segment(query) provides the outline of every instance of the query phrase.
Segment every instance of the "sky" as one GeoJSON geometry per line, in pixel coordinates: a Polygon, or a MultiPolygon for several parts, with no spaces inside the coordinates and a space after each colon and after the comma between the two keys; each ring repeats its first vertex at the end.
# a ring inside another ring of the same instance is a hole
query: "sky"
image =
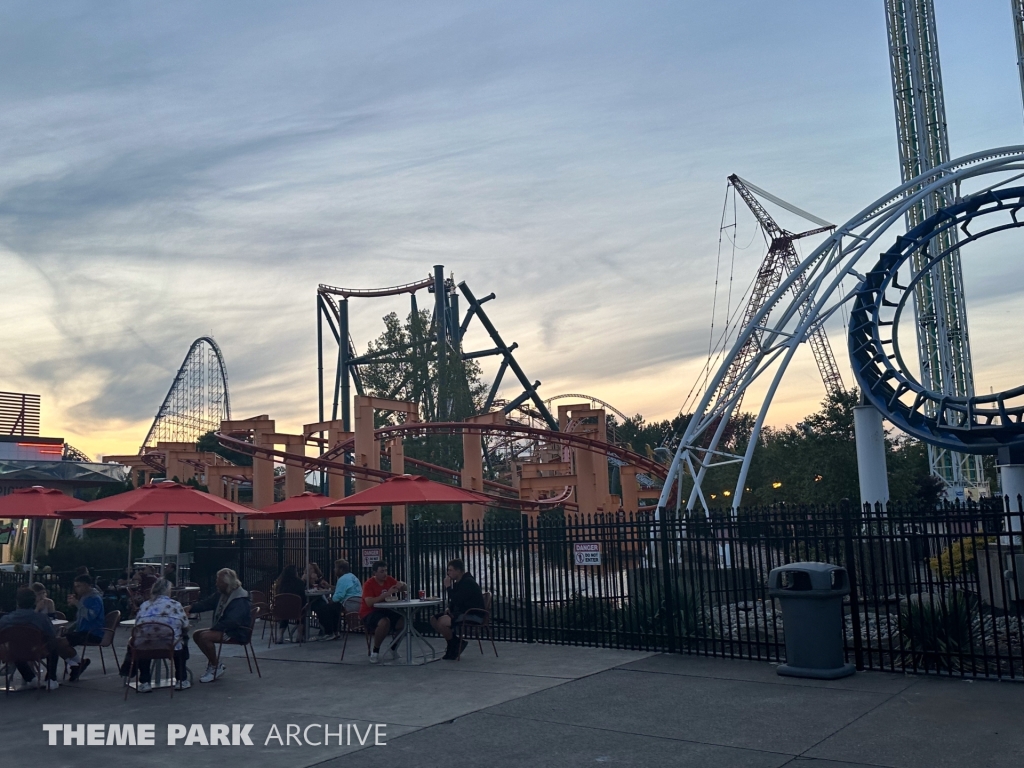
{"type": "MultiPolygon", "coordinates": [[[[676,415],[707,356],[726,177],[733,172],[828,220],[840,223],[900,183],[882,0],[805,0],[694,2],[248,2],[3,3],[0,11],[0,390],[36,392],[43,397],[43,434],[63,437],[91,455],[135,453],[193,338],[212,334],[225,354],[235,417],[269,413],[284,432],[316,419],[316,286],[376,287],[418,280],[439,263],[479,294],[497,293],[487,312],[545,396],[581,391],[653,420],[676,415]]],[[[1009,3],[1004,0],[935,0],[952,155],[1024,142],[1024,128],[1009,3]]],[[[1024,283],[1013,242],[998,256],[964,264],[978,387],[1014,385],[1023,339],[1006,338],[1024,283]]],[[[768,417],[771,424],[791,423],[816,409],[825,392],[808,351],[793,365],[768,417]]],[[[360,348],[382,330],[381,316],[408,307],[405,300],[352,300],[352,333],[360,348]]],[[[752,218],[739,214],[735,282],[746,286],[764,253],[752,218]]],[[[848,383],[852,383],[841,325],[828,330],[848,383]]],[[[491,346],[477,334],[470,346],[491,346]]]]}

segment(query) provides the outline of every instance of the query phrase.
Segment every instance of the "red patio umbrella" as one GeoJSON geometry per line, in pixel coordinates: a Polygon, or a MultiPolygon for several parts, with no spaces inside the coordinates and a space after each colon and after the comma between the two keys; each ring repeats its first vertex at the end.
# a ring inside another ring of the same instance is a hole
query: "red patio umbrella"
{"type": "Polygon", "coordinates": [[[90,530],[144,528],[162,527],[165,523],[170,527],[180,527],[200,525],[226,525],[230,522],[225,518],[215,515],[188,513],[171,513],[166,515],[154,514],[130,515],[115,519],[98,520],[85,524],[82,528],[90,530]]]}
{"type": "Polygon", "coordinates": [[[35,519],[63,519],[58,512],[83,506],[84,502],[67,495],[56,489],[39,486],[32,487],[15,489],[10,495],[0,497],[0,518],[29,519],[29,583],[31,583],[34,573],[35,545],[35,519]]]}
{"type": "MultiPolygon", "coordinates": [[[[388,479],[378,485],[339,500],[324,508],[325,512],[357,507],[373,506],[453,504],[493,504],[493,500],[485,495],[458,487],[435,482],[421,476],[407,475],[400,475],[388,479]]],[[[405,550],[405,568],[406,578],[410,578],[411,571],[409,546],[407,540],[405,550]]]]}
{"type": "Polygon", "coordinates": [[[401,475],[387,479],[378,485],[345,498],[336,500],[325,511],[357,506],[370,507],[398,505],[467,504],[493,504],[494,500],[485,495],[458,487],[435,482],[421,476],[409,475],[401,475]]]}
{"type": "Polygon", "coordinates": [[[92,514],[102,514],[118,512],[136,515],[145,514],[159,514],[163,516],[164,538],[161,560],[161,572],[166,558],[167,530],[169,526],[169,515],[179,513],[193,513],[197,515],[246,514],[252,509],[186,485],[169,481],[164,481],[142,486],[134,490],[88,503],[76,510],[76,516],[88,517],[92,514]]]}
{"type": "Polygon", "coordinates": [[[325,515],[324,510],[338,500],[315,492],[306,492],[270,505],[261,510],[249,511],[246,515],[246,520],[305,520],[305,551],[307,567],[309,562],[309,521],[313,518],[349,516],[357,516],[371,511],[373,507],[349,507],[339,510],[332,509],[330,514],[325,515]]]}

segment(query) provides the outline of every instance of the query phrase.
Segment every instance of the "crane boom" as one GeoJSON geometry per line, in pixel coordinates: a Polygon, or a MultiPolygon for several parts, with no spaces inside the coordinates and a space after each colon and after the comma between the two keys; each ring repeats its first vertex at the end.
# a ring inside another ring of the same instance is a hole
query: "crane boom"
{"type": "MultiPolygon", "coordinates": [[[[784,276],[798,271],[800,261],[793,244],[797,239],[832,230],[833,226],[788,204],[784,207],[825,225],[800,233],[793,233],[780,226],[763,206],[745,181],[734,174],[728,177],[728,181],[756,218],[770,242],[769,249],[760,267],[745,311],[741,328],[747,327],[776,290],[784,276]]],[[[823,327],[818,326],[810,335],[808,341],[827,392],[833,394],[843,391],[843,381],[823,327]]],[[[743,371],[756,356],[761,344],[763,331],[755,330],[733,360],[714,397],[715,403],[730,398],[743,371]]],[[[807,283],[802,274],[794,281],[793,290],[800,293],[807,283]]],[[[738,411],[741,397],[733,408],[738,411]]]]}

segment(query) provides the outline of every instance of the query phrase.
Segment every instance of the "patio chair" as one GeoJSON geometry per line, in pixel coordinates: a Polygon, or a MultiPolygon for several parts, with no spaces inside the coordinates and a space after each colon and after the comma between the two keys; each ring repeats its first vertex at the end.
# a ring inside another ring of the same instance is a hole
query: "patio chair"
{"type": "MultiPolygon", "coordinates": [[[[106,675],[105,660],[103,648],[109,648],[114,656],[115,665],[120,668],[120,664],[117,658],[116,649],[113,644],[117,627],[121,619],[121,612],[116,610],[106,614],[105,619],[105,626],[103,636],[98,642],[92,643],[87,643],[81,646],[81,651],[80,656],[84,661],[87,647],[97,647],[99,650],[103,672],[106,675]]],[[[68,669],[67,662],[65,661],[64,672],[66,676],[68,669]]]]}
{"type": "MultiPolygon", "coordinates": [[[[483,592],[484,609],[469,609],[464,615],[475,615],[481,617],[481,623],[461,621],[457,624],[459,637],[466,640],[475,635],[481,654],[483,654],[482,639],[485,632],[492,645],[496,658],[498,654],[493,635],[491,623],[492,596],[490,592],[483,592]]],[[[461,660],[461,643],[457,660],[461,660]]]]}
{"type": "Polygon", "coordinates": [[[253,672],[253,665],[255,665],[258,676],[262,677],[252,642],[254,635],[255,624],[258,619],[262,618],[261,614],[265,610],[269,610],[265,604],[258,604],[253,606],[251,614],[250,633],[248,641],[243,643],[234,641],[227,639],[218,644],[217,663],[216,665],[219,670],[222,649],[224,644],[231,645],[239,645],[243,647],[250,674],[253,672]],[[250,649],[252,653],[251,663],[249,655],[250,649]]]}
{"type": "Polygon", "coordinates": [[[305,619],[303,599],[297,595],[291,594],[280,594],[274,597],[269,620],[271,624],[271,637],[268,648],[277,641],[278,622],[295,622],[299,629],[299,643],[301,644],[303,639],[301,629],[301,625],[305,619]]]}
{"type": "Polygon", "coordinates": [[[10,692],[10,685],[18,663],[25,663],[32,666],[36,674],[35,681],[43,681],[43,665],[48,655],[47,640],[42,631],[35,627],[23,625],[21,626],[10,626],[0,631],[0,662],[6,666],[4,672],[6,692],[10,692]]]}
{"type": "Polygon", "coordinates": [[[348,637],[350,633],[363,631],[366,637],[367,651],[369,655],[371,634],[366,631],[358,611],[350,611],[343,614],[339,621],[339,625],[343,628],[344,636],[340,661],[344,660],[348,637]]]}
{"type": "Polygon", "coordinates": [[[265,603],[270,604],[265,593],[261,591],[257,590],[249,590],[250,600],[253,604],[258,603],[265,603]]]}
{"type": "MultiPolygon", "coordinates": [[[[132,660],[130,668],[134,673],[137,684],[139,675],[138,662],[143,660],[156,661],[168,660],[171,670],[174,670],[174,658],[175,644],[174,631],[169,625],[152,622],[146,623],[134,626],[126,652],[132,660]]],[[[126,700],[129,686],[126,678],[124,685],[125,691],[124,697],[126,700]]],[[[170,685],[172,699],[175,685],[170,685]]]]}

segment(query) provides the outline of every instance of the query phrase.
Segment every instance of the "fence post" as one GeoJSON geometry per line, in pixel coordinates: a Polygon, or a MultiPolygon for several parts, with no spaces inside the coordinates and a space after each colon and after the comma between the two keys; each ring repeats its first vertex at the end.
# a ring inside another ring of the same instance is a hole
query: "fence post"
{"type": "Polygon", "coordinates": [[[846,567],[850,584],[850,604],[852,624],[855,664],[855,668],[859,671],[864,671],[864,653],[860,622],[858,584],[850,505],[848,499],[843,499],[840,503],[843,531],[846,567]]]}
{"type": "Polygon", "coordinates": [[[666,510],[663,506],[659,511],[663,583],[664,597],[663,604],[667,619],[667,640],[669,652],[676,652],[675,631],[675,625],[674,592],[675,586],[671,571],[669,541],[668,543],[669,529],[666,510]]]}
{"type": "Polygon", "coordinates": [[[522,588],[526,637],[526,643],[534,643],[532,589],[530,531],[529,514],[522,514],[521,519],[521,552],[523,581],[522,588]]]}

